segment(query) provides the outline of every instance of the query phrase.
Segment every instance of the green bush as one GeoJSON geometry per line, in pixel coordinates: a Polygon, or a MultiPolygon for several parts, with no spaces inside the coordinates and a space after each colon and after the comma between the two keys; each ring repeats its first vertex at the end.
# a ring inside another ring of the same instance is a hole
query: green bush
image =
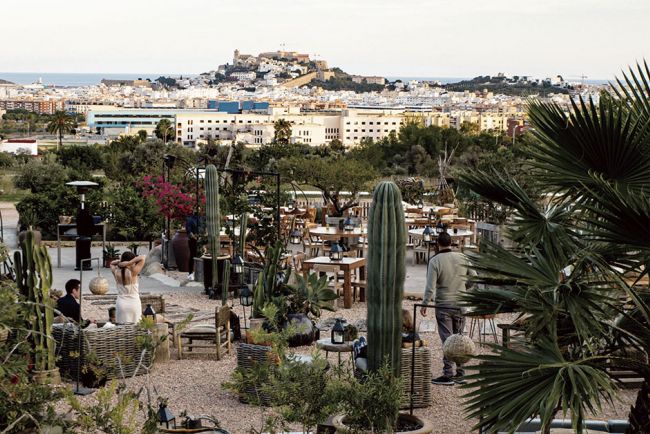
{"type": "Polygon", "coordinates": [[[163,228],[163,218],[157,211],[153,201],[143,196],[141,192],[134,187],[129,185],[120,185],[109,193],[108,204],[108,215],[111,225],[110,227],[109,238],[115,240],[151,240],[161,235],[163,228]]]}

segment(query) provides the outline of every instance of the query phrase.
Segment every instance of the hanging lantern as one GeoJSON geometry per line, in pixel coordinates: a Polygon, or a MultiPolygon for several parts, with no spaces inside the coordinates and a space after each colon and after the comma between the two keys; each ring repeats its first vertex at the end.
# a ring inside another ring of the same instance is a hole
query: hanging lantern
{"type": "Polygon", "coordinates": [[[236,253],[232,260],[231,264],[231,268],[233,273],[238,275],[243,273],[244,271],[244,263],[240,255],[236,253]]]}
{"type": "Polygon", "coordinates": [[[250,307],[253,303],[253,292],[250,287],[252,285],[246,285],[241,289],[239,293],[240,303],[243,306],[250,307]]]}
{"type": "Polygon", "coordinates": [[[426,226],[423,232],[423,240],[425,243],[429,243],[432,241],[432,237],[433,231],[431,227],[432,226],[427,225],[426,226]]]}
{"type": "Polygon", "coordinates": [[[340,318],[337,318],[335,324],[332,329],[331,334],[331,342],[334,344],[343,344],[344,342],[344,335],[345,331],[340,318]]]}
{"type": "Polygon", "coordinates": [[[148,318],[150,318],[155,324],[156,317],[156,313],[152,306],[152,304],[147,304],[147,305],[144,311],[143,312],[143,317],[148,318]]]}
{"type": "Polygon", "coordinates": [[[290,243],[294,245],[298,245],[302,243],[302,234],[300,230],[296,229],[294,229],[290,234],[290,243]]]}
{"type": "Polygon", "coordinates": [[[342,260],[343,256],[343,250],[339,244],[338,242],[334,241],[331,246],[330,252],[329,254],[330,260],[336,261],[341,260],[342,260]]]}

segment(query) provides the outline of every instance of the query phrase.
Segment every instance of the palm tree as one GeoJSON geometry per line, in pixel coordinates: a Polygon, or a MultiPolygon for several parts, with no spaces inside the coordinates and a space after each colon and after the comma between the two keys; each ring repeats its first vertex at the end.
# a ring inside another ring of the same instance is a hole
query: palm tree
{"type": "Polygon", "coordinates": [[[553,103],[529,102],[529,117],[540,144],[526,150],[531,187],[524,189],[508,174],[479,172],[465,174],[460,178],[476,193],[513,209],[513,219],[509,234],[519,247],[515,252],[494,244],[482,243],[480,253],[471,257],[481,282],[462,298],[478,315],[506,311],[516,312],[525,331],[526,342],[516,348],[495,347],[492,354],[478,357],[480,362],[470,380],[467,405],[468,417],[481,417],[477,426],[487,431],[511,431],[531,417],[539,416],[546,431],[557,412],[569,410],[574,431],[582,433],[584,417],[614,399],[617,386],[610,368],[635,371],[644,381],[630,414],[630,432],[650,432],[650,367],[633,353],[650,354],[650,295],[627,283],[623,275],[643,277],[650,267],[650,71],[646,63],[624,75],[623,80],[602,96],[597,106],[592,100],[574,102],[570,115],[553,103]]]}
{"type": "Polygon", "coordinates": [[[274,142],[280,144],[289,144],[290,139],[292,134],[292,122],[284,119],[278,119],[274,124],[274,142]]]}
{"type": "Polygon", "coordinates": [[[56,111],[47,125],[47,132],[54,134],[58,134],[58,139],[57,152],[62,145],[63,135],[72,131],[75,126],[75,122],[73,117],[68,114],[64,111],[56,111]]]}
{"type": "Polygon", "coordinates": [[[157,138],[162,139],[166,145],[168,138],[175,138],[175,131],[173,125],[169,119],[161,119],[157,125],[154,132],[157,138]]]}

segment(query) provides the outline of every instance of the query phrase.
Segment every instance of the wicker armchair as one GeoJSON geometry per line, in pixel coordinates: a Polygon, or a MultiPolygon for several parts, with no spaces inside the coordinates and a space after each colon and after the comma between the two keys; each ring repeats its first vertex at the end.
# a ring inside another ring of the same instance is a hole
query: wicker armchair
{"type": "MultiPolygon", "coordinates": [[[[150,366],[152,361],[152,355],[150,351],[144,351],[142,347],[138,342],[138,337],[146,336],[146,331],[140,329],[135,325],[120,325],[109,328],[83,329],[81,367],[85,364],[90,354],[102,363],[107,372],[107,379],[127,377],[146,373],[146,368],[150,366]]],[[[76,378],[78,362],[78,327],[71,323],[67,323],[53,326],[53,336],[57,346],[58,366],[62,375],[69,378],[76,378]]]]}

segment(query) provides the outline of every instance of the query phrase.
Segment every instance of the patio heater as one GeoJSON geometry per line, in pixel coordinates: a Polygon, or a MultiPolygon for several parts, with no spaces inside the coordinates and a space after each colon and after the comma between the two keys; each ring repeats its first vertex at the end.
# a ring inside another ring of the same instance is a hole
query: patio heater
{"type": "MultiPolygon", "coordinates": [[[[95,228],[92,216],[85,205],[85,194],[89,189],[100,186],[99,184],[91,181],[73,181],[65,184],[69,186],[75,187],[80,197],[80,204],[77,212],[76,221],[77,237],[75,241],[75,270],[80,270],[82,266],[82,261],[91,257],[91,238],[95,232],[95,228]]],[[[91,263],[87,261],[87,270],[92,270],[91,263]]]]}
{"type": "MultiPolygon", "coordinates": [[[[83,328],[81,320],[78,325],[79,328],[78,333],[78,353],[77,364],[76,383],[73,391],[75,395],[87,395],[93,393],[94,389],[87,388],[80,385],[81,364],[81,360],[83,357],[83,328]]],[[[80,314],[81,312],[82,304],[83,282],[83,271],[93,268],[86,268],[82,265],[86,263],[91,264],[91,262],[96,260],[98,269],[100,268],[100,257],[89,258],[80,259],[80,273],[79,280],[80,282],[79,299],[80,314]]]]}
{"type": "MultiPolygon", "coordinates": [[[[168,269],[170,260],[169,255],[169,251],[171,247],[170,242],[171,222],[169,218],[165,216],[164,221],[164,226],[162,256],[162,262],[166,269],[168,269]]],[[[164,154],[163,159],[162,174],[163,182],[169,182],[171,170],[174,166],[176,160],[176,156],[169,154],[164,154]]]]}

